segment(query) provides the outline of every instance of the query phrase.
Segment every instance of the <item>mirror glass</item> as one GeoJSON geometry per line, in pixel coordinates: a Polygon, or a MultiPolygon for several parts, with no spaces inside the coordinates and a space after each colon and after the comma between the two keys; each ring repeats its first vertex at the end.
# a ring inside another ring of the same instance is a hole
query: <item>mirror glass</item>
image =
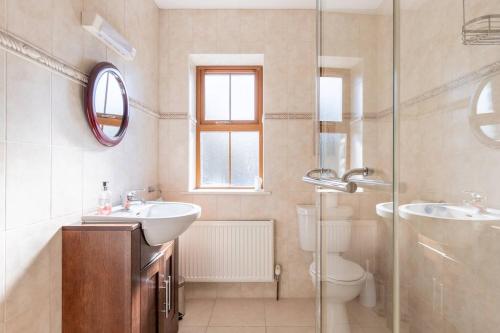
{"type": "Polygon", "coordinates": [[[121,87],[117,77],[111,72],[105,72],[99,79],[96,86],[96,94],[94,102],[97,115],[97,122],[105,134],[109,137],[116,137],[119,132],[123,122],[124,106],[121,87]]]}
{"type": "Polygon", "coordinates": [[[101,63],[96,66],[90,76],[88,93],[87,108],[87,118],[92,130],[98,141],[107,146],[113,146],[119,143],[124,136],[128,123],[128,100],[125,85],[122,77],[117,68],[108,63],[101,63]]]}
{"type": "Polygon", "coordinates": [[[470,122],[476,135],[477,135],[480,140],[489,145],[500,147],[500,75],[495,75],[497,76],[490,77],[481,82],[474,97],[470,117],[470,122]]]}

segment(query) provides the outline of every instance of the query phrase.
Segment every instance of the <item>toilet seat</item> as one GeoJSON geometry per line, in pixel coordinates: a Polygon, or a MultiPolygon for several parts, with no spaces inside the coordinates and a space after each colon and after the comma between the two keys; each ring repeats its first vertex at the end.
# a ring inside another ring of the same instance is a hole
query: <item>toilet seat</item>
{"type": "MultiPolygon", "coordinates": [[[[347,260],[343,258],[339,255],[333,255],[329,254],[327,260],[326,274],[323,274],[323,281],[325,281],[340,284],[354,284],[358,283],[365,278],[365,272],[361,266],[354,262],[347,260]]],[[[310,266],[309,271],[311,275],[316,276],[316,266],[314,261],[310,266]]]]}

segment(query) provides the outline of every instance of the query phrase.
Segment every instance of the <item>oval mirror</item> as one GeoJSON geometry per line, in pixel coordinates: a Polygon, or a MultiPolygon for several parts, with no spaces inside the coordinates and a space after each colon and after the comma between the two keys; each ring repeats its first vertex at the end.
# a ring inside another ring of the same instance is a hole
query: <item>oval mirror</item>
{"type": "Polygon", "coordinates": [[[109,63],[104,62],[98,64],[92,71],[89,78],[86,100],[86,116],[92,131],[98,141],[105,146],[116,146],[123,138],[127,129],[129,119],[128,106],[128,97],[123,77],[115,66],[109,63]]]}
{"type": "Polygon", "coordinates": [[[500,148],[500,75],[496,75],[484,79],[479,85],[475,94],[472,99],[470,117],[469,116],[470,123],[475,134],[482,142],[490,146],[500,148]]]}

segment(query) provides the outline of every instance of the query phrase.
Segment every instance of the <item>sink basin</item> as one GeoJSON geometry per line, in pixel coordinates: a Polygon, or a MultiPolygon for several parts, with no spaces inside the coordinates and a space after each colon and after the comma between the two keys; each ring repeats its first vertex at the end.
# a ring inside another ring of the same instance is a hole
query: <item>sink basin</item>
{"type": "Polygon", "coordinates": [[[413,230],[419,233],[419,238],[421,243],[425,243],[429,240],[439,243],[441,247],[441,251],[455,249],[451,253],[456,252],[458,248],[466,249],[476,245],[482,234],[487,234],[491,229],[500,227],[500,211],[493,209],[487,209],[483,211],[474,207],[456,204],[444,203],[414,203],[405,205],[399,206],[399,215],[412,226],[413,230]]]}
{"type": "Polygon", "coordinates": [[[449,221],[500,221],[500,210],[488,209],[481,211],[479,208],[445,203],[417,203],[413,204],[408,204],[399,207],[399,213],[401,217],[409,221],[417,219],[420,221],[444,220],[449,221]]]}
{"type": "Polygon", "coordinates": [[[380,203],[376,205],[376,211],[377,215],[386,219],[392,219],[393,217],[393,202],[386,202],[384,203],[380,203]]]}
{"type": "Polygon", "coordinates": [[[201,208],[197,205],[188,203],[174,202],[159,202],[154,201],[141,204],[132,205],[129,209],[125,209],[121,206],[113,207],[111,214],[107,215],[100,215],[96,213],[82,217],[83,223],[127,223],[140,222],[147,243],[152,246],[157,246],[175,239],[185,231],[201,214],[201,208]]]}

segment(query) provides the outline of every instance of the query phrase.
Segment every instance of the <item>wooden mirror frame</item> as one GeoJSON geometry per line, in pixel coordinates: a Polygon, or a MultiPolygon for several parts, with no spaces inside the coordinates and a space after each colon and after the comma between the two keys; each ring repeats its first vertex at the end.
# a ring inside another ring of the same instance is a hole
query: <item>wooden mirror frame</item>
{"type": "Polygon", "coordinates": [[[121,142],[126,132],[129,121],[129,105],[128,96],[124,80],[120,72],[113,64],[106,62],[101,62],[94,67],[89,76],[89,80],[85,99],[86,104],[85,109],[86,117],[90,128],[97,140],[102,144],[109,147],[115,146],[121,142]],[[123,105],[123,120],[120,128],[116,136],[112,138],[105,134],[98,123],[97,112],[94,107],[94,104],[98,80],[105,72],[112,72],[117,79],[122,91],[123,105]]]}

